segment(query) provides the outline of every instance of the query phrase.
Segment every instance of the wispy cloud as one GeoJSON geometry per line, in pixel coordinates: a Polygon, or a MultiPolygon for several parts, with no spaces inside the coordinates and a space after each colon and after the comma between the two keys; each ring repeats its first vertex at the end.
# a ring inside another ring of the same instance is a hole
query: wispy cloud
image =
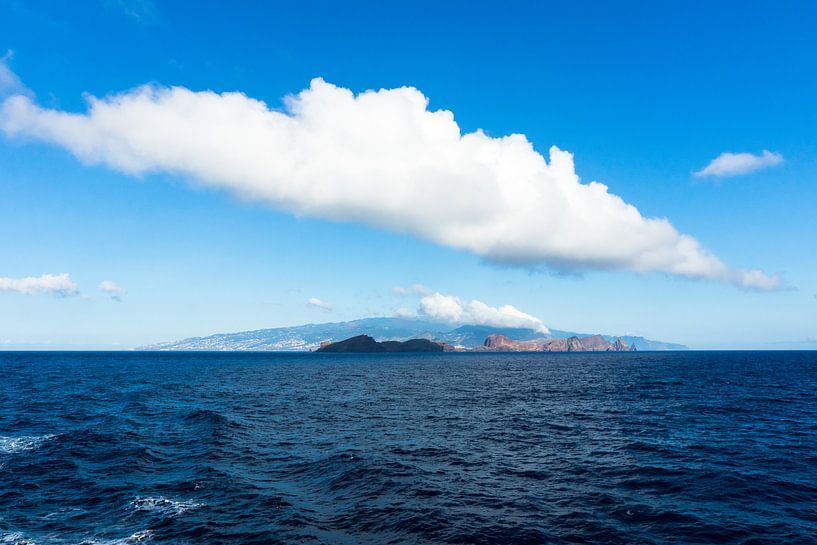
{"type": "Polygon", "coordinates": [[[5,55],[0,56],[0,98],[10,95],[17,94],[29,95],[30,94],[18,77],[8,66],[8,61],[13,57],[13,50],[8,50],[5,55]]]}
{"type": "Polygon", "coordinates": [[[714,159],[704,168],[694,173],[695,177],[715,177],[720,178],[736,176],[775,166],[782,164],[784,160],[781,154],[764,150],[760,154],[744,153],[736,153],[724,152],[714,159]]]}
{"type": "Polygon", "coordinates": [[[286,98],[284,112],[240,93],[197,92],[181,87],[146,86],[101,98],[88,97],[88,112],[79,114],[41,107],[22,94],[5,99],[0,106],[0,128],[6,135],[26,137],[63,146],[86,164],[102,164],[130,175],[171,171],[205,186],[223,189],[292,213],[336,221],[351,221],[412,235],[442,245],[471,252],[494,262],[530,268],[545,265],[557,270],[603,270],[658,271],[689,278],[723,281],[754,289],[769,289],[775,278],[747,275],[726,265],[691,236],[677,231],[666,218],[648,218],[598,182],[582,183],[574,168],[573,155],[554,146],[544,158],[523,134],[492,138],[480,130],[463,134],[450,111],[428,109],[428,98],[412,86],[355,93],[317,78],[307,89],[286,98]]]}
{"type": "Polygon", "coordinates": [[[104,280],[98,286],[100,290],[109,296],[113,300],[121,302],[125,292],[123,288],[116,283],[110,280],[104,280]]]}
{"type": "Polygon", "coordinates": [[[320,308],[327,311],[332,311],[334,306],[318,298],[312,297],[307,300],[307,304],[313,306],[320,308]]]}
{"type": "Polygon", "coordinates": [[[396,295],[402,296],[417,295],[427,295],[433,292],[432,290],[425,286],[421,284],[415,283],[408,287],[396,287],[392,288],[392,292],[396,295]]]}
{"type": "Polygon", "coordinates": [[[79,291],[78,287],[67,272],[60,274],[45,274],[38,277],[28,277],[20,278],[0,277],[0,291],[12,292],[24,295],[49,294],[61,297],[68,297],[78,295],[79,291]]]}
{"type": "Polygon", "coordinates": [[[534,329],[544,334],[548,334],[549,330],[539,318],[523,312],[511,305],[493,307],[479,300],[463,300],[455,296],[435,292],[422,296],[419,303],[419,314],[426,317],[446,322],[464,324],[487,325],[499,327],[514,327],[534,329]]]}
{"type": "Polygon", "coordinates": [[[152,0],[105,0],[108,5],[118,10],[139,23],[155,20],[158,16],[158,11],[155,4],[152,0]]]}

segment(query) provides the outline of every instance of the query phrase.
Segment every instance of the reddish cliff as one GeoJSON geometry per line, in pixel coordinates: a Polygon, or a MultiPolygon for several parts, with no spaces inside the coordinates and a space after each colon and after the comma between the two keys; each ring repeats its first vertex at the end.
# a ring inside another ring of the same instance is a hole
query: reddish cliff
{"type": "Polygon", "coordinates": [[[582,338],[574,337],[555,339],[540,339],[525,341],[516,341],[502,335],[494,334],[487,337],[480,351],[506,352],[540,351],[549,352],[607,351],[633,351],[635,347],[630,347],[620,339],[610,342],[600,335],[594,335],[582,338]]]}

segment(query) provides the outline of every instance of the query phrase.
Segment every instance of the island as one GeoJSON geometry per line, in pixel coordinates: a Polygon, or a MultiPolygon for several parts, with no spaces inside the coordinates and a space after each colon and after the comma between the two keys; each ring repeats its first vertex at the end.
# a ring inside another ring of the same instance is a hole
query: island
{"type": "Polygon", "coordinates": [[[431,341],[424,339],[410,339],[406,341],[387,341],[379,342],[374,340],[371,336],[365,335],[359,335],[339,342],[329,342],[323,343],[315,352],[340,353],[382,353],[386,352],[390,353],[421,352],[443,352],[446,348],[444,344],[431,341]]]}
{"type": "Polygon", "coordinates": [[[494,326],[482,324],[461,324],[454,326],[449,323],[417,318],[375,317],[342,322],[304,324],[284,327],[214,334],[142,346],[138,350],[188,351],[315,351],[322,345],[362,335],[368,335],[379,341],[407,341],[411,339],[427,339],[451,348],[444,350],[469,351],[591,351],[622,349],[644,351],[687,350],[683,345],[631,335],[598,335],[550,328],[548,333],[528,328],[494,326]],[[486,339],[495,336],[486,347],[486,339]],[[523,343],[519,345],[507,341],[523,343]]]}

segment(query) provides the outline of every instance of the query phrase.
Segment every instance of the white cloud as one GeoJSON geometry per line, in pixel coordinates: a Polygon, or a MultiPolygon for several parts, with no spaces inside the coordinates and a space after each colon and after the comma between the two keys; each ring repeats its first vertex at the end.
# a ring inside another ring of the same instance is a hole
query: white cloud
{"type": "Polygon", "coordinates": [[[79,289],[68,273],[60,274],[45,274],[38,277],[13,278],[5,277],[0,277],[0,291],[13,292],[25,295],[48,294],[64,297],[74,296],[79,294],[79,289]]]}
{"type": "Polygon", "coordinates": [[[783,163],[783,156],[779,153],[763,150],[760,154],[756,155],[749,153],[734,153],[724,152],[714,159],[704,168],[694,173],[695,177],[728,177],[746,174],[762,169],[778,165],[783,163]]]}
{"type": "Polygon", "coordinates": [[[307,300],[307,304],[318,307],[327,311],[333,310],[332,305],[315,297],[312,297],[307,300]]]}
{"type": "Polygon", "coordinates": [[[499,307],[492,307],[478,300],[464,301],[455,296],[435,292],[421,298],[419,308],[420,314],[440,321],[465,324],[487,325],[501,327],[515,327],[533,329],[548,335],[549,331],[541,320],[510,305],[506,305],[499,307]]]}
{"type": "Polygon", "coordinates": [[[493,138],[480,131],[463,134],[449,110],[429,111],[427,98],[416,88],[384,89],[357,94],[315,78],[309,88],[286,98],[283,112],[240,93],[195,92],[182,87],[145,86],[103,98],[88,97],[88,112],[78,114],[40,107],[23,95],[8,97],[0,107],[0,130],[10,137],[25,137],[62,146],[88,165],[105,165],[132,176],[164,171],[182,175],[199,184],[219,188],[291,213],[337,221],[357,222],[415,236],[453,248],[465,250],[495,262],[528,267],[543,265],[562,270],[611,269],[645,272],[658,271],[690,278],[726,281],[753,289],[771,282],[741,283],[739,271],[730,269],[692,237],[678,232],[665,218],[647,218],[599,182],[580,183],[570,153],[551,146],[548,159],[536,151],[523,134],[493,138]]]}
{"type": "Polygon", "coordinates": [[[733,272],[734,278],[734,283],[756,291],[770,291],[782,289],[788,289],[781,276],[777,274],[770,276],[759,270],[741,270],[733,272]]]}
{"type": "Polygon", "coordinates": [[[99,289],[108,295],[112,299],[118,301],[122,301],[122,297],[124,296],[124,289],[114,282],[109,280],[104,280],[98,285],[99,289]]]}

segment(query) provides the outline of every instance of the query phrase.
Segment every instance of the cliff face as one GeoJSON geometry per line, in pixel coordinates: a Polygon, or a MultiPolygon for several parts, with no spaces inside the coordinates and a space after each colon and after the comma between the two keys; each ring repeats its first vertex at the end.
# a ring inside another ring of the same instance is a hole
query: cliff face
{"type": "Polygon", "coordinates": [[[583,346],[580,339],[575,336],[565,338],[549,340],[541,350],[551,352],[564,352],[583,351],[587,350],[583,346]]]}
{"type": "Polygon", "coordinates": [[[544,344],[548,341],[544,340],[515,341],[503,335],[495,334],[487,336],[483,346],[491,351],[542,351],[544,344]]]}
{"type": "Polygon", "coordinates": [[[503,335],[488,335],[480,351],[507,352],[518,352],[522,351],[543,352],[614,351],[635,351],[635,346],[630,347],[619,338],[614,342],[607,341],[602,335],[596,335],[580,338],[575,336],[561,339],[540,339],[529,341],[515,341],[503,335]]]}
{"type": "Polygon", "coordinates": [[[608,341],[601,335],[593,335],[591,336],[580,339],[582,345],[586,351],[607,351],[613,348],[613,344],[608,341]]]}

